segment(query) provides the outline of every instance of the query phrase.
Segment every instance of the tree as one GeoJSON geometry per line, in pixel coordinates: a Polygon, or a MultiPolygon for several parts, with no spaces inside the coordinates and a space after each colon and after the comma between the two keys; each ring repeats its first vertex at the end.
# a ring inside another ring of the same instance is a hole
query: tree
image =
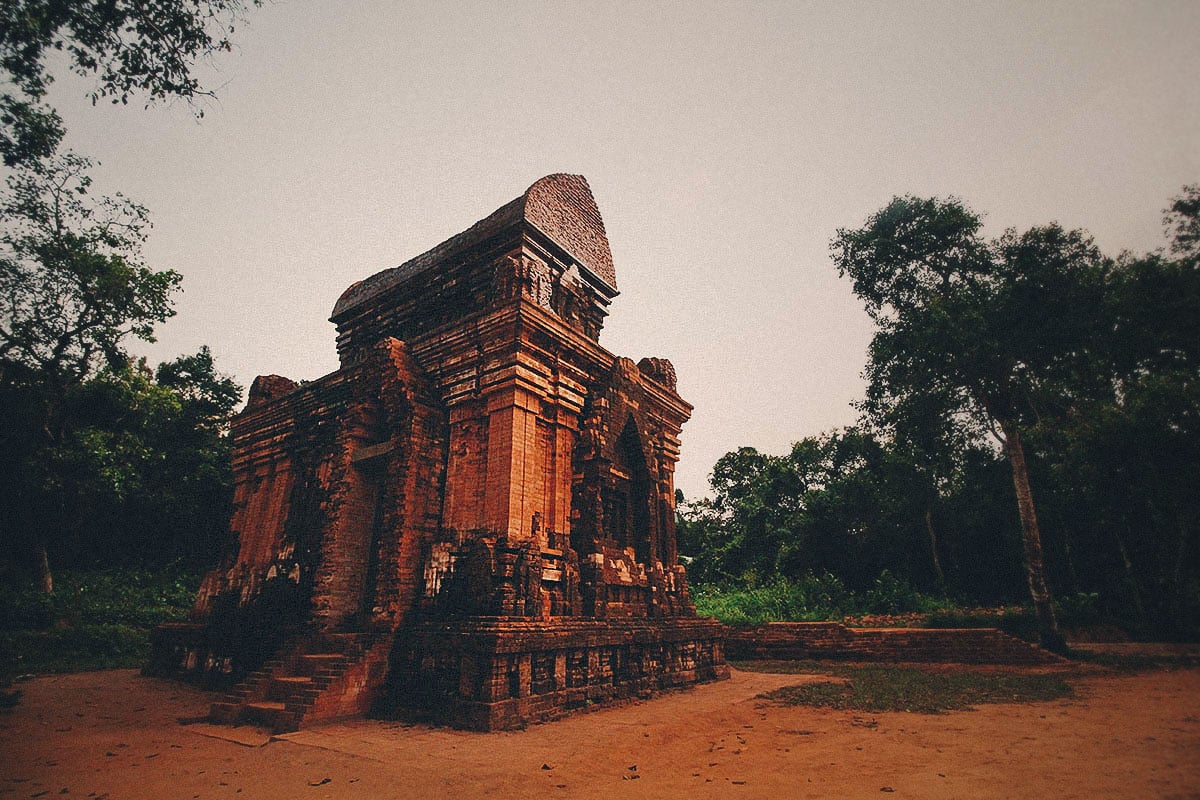
{"type": "Polygon", "coordinates": [[[54,543],[60,561],[77,565],[136,563],[142,565],[181,561],[191,565],[206,564],[216,557],[227,524],[232,481],[228,440],[224,432],[241,390],[231,379],[216,372],[208,349],[160,365],[153,373],[142,361],[117,370],[105,369],[70,393],[72,427],[49,454],[54,481],[52,496],[66,498],[54,543]],[[181,379],[165,379],[169,374],[178,377],[181,367],[187,374],[181,379]]]}
{"type": "MultiPolygon", "coordinates": [[[[177,562],[192,567],[208,565],[215,559],[227,525],[232,481],[226,425],[241,392],[237,385],[211,368],[211,355],[204,351],[161,365],[153,372],[142,360],[116,369],[104,368],[67,392],[62,433],[51,445],[36,441],[37,448],[0,488],[6,511],[25,511],[30,518],[14,532],[15,544],[43,543],[56,567],[86,568],[132,564],[145,567],[177,562]],[[187,379],[167,382],[158,378],[190,362],[187,379]]],[[[23,419],[3,420],[19,433],[23,419]]],[[[6,448],[0,459],[13,456],[6,448]]]]}
{"type": "Polygon", "coordinates": [[[1190,264],[1194,270],[1200,257],[1200,184],[1183,186],[1182,194],[1172,200],[1171,204],[1164,212],[1163,223],[1170,241],[1170,252],[1185,264],[1190,264]]]}
{"type": "Polygon", "coordinates": [[[867,397],[858,405],[869,425],[800,439],[785,456],[773,456],[745,447],[726,455],[713,467],[713,498],[679,505],[681,550],[691,555],[696,581],[756,585],[829,572],[855,592],[866,591],[883,572],[924,592],[948,593],[963,602],[1010,602],[1042,585],[1055,587],[1076,624],[1095,611],[1137,636],[1195,638],[1200,617],[1200,508],[1195,481],[1200,459],[1200,187],[1186,187],[1164,217],[1170,246],[1150,254],[1104,259],[1083,234],[1049,226],[984,241],[975,216],[955,202],[899,200],[877,227],[844,235],[865,293],[880,326],[872,346],[867,397]],[[1044,564],[1023,556],[1034,536],[1044,564]]]}
{"type": "Polygon", "coordinates": [[[887,451],[891,460],[906,467],[910,472],[905,499],[918,505],[923,519],[931,565],[939,588],[944,592],[947,585],[942,559],[943,542],[937,519],[943,497],[952,492],[961,473],[965,455],[980,432],[970,417],[956,410],[954,398],[931,392],[907,397],[898,403],[894,397],[880,404],[880,398],[868,399],[858,404],[866,420],[874,423],[876,437],[887,442],[887,451]]]}
{"type": "Polygon", "coordinates": [[[155,380],[158,386],[168,389],[182,399],[184,417],[191,428],[209,433],[226,434],[230,416],[241,398],[242,388],[230,377],[217,372],[214,359],[208,347],[203,345],[195,355],[177,357],[174,361],[161,363],[155,372],[155,380]]]}
{"type": "Polygon", "coordinates": [[[1200,558],[1194,539],[1200,516],[1195,479],[1200,463],[1200,187],[1189,186],[1168,207],[1164,220],[1169,243],[1167,250],[1139,256],[1126,254],[1119,258],[1108,276],[1104,306],[1096,311],[1106,320],[1106,387],[1094,395],[1081,414],[1072,415],[1054,446],[1057,468],[1068,477],[1079,508],[1092,524],[1079,532],[1084,538],[1101,533],[1118,555],[1121,594],[1137,608],[1139,626],[1156,635],[1193,635],[1200,612],[1200,558]]]}
{"type": "Polygon", "coordinates": [[[787,459],[763,454],[751,447],[743,447],[720,458],[714,466],[710,481],[716,495],[711,503],[693,509],[694,525],[704,525],[709,537],[700,551],[701,557],[698,571],[711,579],[735,580],[752,584],[770,579],[777,574],[781,549],[794,537],[801,509],[800,500],[805,486],[787,459]]]}
{"type": "Polygon", "coordinates": [[[1100,305],[1109,264],[1085,234],[1051,224],[1019,234],[1011,229],[989,243],[980,235],[981,219],[959,201],[907,197],[895,199],[858,230],[840,229],[830,247],[840,274],[849,275],[876,325],[867,368],[869,407],[879,410],[935,396],[949,403],[948,411],[966,413],[993,432],[1009,461],[1021,525],[1027,578],[1044,647],[1063,648],[1045,575],[1040,528],[1030,480],[1024,437],[1030,426],[1062,414],[1088,392],[1095,380],[1093,343],[1099,337],[1094,310],[1100,305]]]}
{"type": "Polygon", "coordinates": [[[697,581],[757,585],[783,578],[798,580],[809,574],[835,574],[853,590],[868,590],[885,570],[922,587],[940,588],[927,550],[919,547],[927,532],[926,499],[920,488],[924,476],[902,451],[890,447],[865,430],[852,428],[797,441],[786,456],[765,455],[748,446],[726,454],[714,465],[711,481],[715,497],[680,505],[680,548],[693,557],[692,574],[697,581]]]}
{"type": "Polygon", "coordinates": [[[170,295],[177,290],[182,277],[172,270],[153,271],[141,262],[140,253],[149,223],[146,209],[120,196],[91,198],[88,159],[69,153],[39,167],[18,169],[10,178],[0,208],[7,225],[0,235],[0,302],[4,303],[0,326],[0,383],[36,375],[56,397],[91,373],[102,360],[116,367],[123,359],[122,341],[130,337],[151,341],[154,326],[171,316],[170,295]]]}
{"type": "Polygon", "coordinates": [[[192,102],[212,95],[192,73],[198,60],[231,49],[230,36],[248,8],[262,4],[260,0],[120,0],[10,0],[0,5],[0,65],[10,86],[0,94],[0,152],[7,166],[32,163],[54,154],[63,135],[62,122],[54,110],[42,102],[53,78],[48,65],[51,56],[62,53],[67,68],[82,76],[95,76],[98,81],[90,96],[94,104],[103,99],[123,104],[139,93],[150,103],[176,97],[192,102]]]}
{"type": "Polygon", "coordinates": [[[90,99],[124,104],[140,93],[148,103],[182,97],[202,117],[197,99],[211,96],[192,72],[199,59],[231,48],[229,37],[244,12],[261,0],[10,0],[0,5],[0,157],[12,171],[2,203],[0,252],[0,390],[5,424],[0,433],[1,456],[12,474],[22,476],[6,485],[0,525],[12,534],[31,535],[39,558],[43,589],[54,588],[45,547],[65,499],[49,490],[62,485],[68,462],[60,458],[84,426],[79,408],[70,401],[102,368],[114,376],[130,369],[123,345],[128,338],[152,340],[153,327],[171,315],[170,295],[178,288],[180,276],[171,270],[153,271],[140,262],[139,251],[149,224],[145,209],[120,196],[91,198],[88,159],[59,151],[65,132],[61,117],[44,101],[56,65],[97,79],[90,99]]]}
{"type": "MultiPolygon", "coordinates": [[[[140,251],[148,224],[146,210],[120,196],[91,198],[88,160],[69,153],[43,164],[19,167],[9,179],[0,206],[6,226],[0,236],[0,389],[8,406],[23,409],[23,424],[12,420],[4,432],[6,453],[20,473],[31,476],[45,472],[51,451],[62,444],[71,424],[67,397],[102,365],[116,370],[126,366],[124,343],[129,337],[153,342],[153,327],[173,314],[169,298],[179,288],[180,276],[172,270],[154,271],[141,262],[140,251]]],[[[46,511],[18,503],[9,505],[5,527],[46,532],[38,520],[47,516],[46,511]]],[[[54,588],[45,550],[45,534],[34,539],[45,591],[54,588]]]]}

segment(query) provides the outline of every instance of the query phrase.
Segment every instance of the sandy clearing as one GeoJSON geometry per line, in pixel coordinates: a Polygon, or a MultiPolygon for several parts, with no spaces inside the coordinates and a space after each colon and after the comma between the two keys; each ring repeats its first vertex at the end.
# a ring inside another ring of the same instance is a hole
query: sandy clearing
{"type": "Polygon", "coordinates": [[[858,797],[969,798],[1200,798],[1200,669],[1080,677],[1074,699],[1022,705],[999,705],[935,716],[900,713],[872,714],[774,706],[755,699],[758,693],[807,678],[735,671],[732,680],[508,733],[480,734],[378,721],[357,721],[301,731],[262,745],[266,737],[249,728],[237,732],[250,746],[204,735],[204,726],[180,726],[175,718],[203,714],[211,696],[193,688],[124,670],[38,678],[20,685],[26,694],[16,709],[0,714],[0,797],[214,798],[498,798],[536,795],[554,798],[795,798],[858,797]]]}

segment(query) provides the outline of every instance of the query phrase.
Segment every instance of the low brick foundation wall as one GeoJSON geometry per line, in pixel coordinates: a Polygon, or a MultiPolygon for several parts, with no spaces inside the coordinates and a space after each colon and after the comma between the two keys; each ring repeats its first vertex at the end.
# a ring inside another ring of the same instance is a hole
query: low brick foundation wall
{"type": "Polygon", "coordinates": [[[418,624],[398,634],[387,684],[389,693],[380,710],[385,715],[421,714],[441,723],[482,731],[518,728],[528,724],[550,720],[591,705],[647,696],[663,689],[722,679],[729,675],[724,656],[725,627],[712,620],[678,619],[647,621],[572,620],[551,622],[477,618],[460,622],[418,624]]]}
{"type": "Polygon", "coordinates": [[[813,623],[770,623],[750,629],[729,628],[726,637],[726,655],[733,660],[756,660],[837,659],[863,661],[1031,665],[1062,663],[1062,658],[994,628],[933,629],[911,628],[854,629],[832,622],[813,623]]]}
{"type": "Polygon", "coordinates": [[[231,684],[238,676],[233,656],[216,654],[210,640],[210,630],[206,624],[187,622],[170,622],[161,624],[152,630],[150,636],[150,657],[143,669],[143,674],[154,676],[189,680],[213,688],[220,688],[231,684]]]}
{"type": "Polygon", "coordinates": [[[227,625],[217,629],[205,622],[165,622],[150,631],[150,656],[142,671],[146,675],[184,680],[212,689],[228,688],[259,668],[277,653],[295,633],[295,626],[278,625],[274,630],[262,625],[233,628],[227,625]]]}

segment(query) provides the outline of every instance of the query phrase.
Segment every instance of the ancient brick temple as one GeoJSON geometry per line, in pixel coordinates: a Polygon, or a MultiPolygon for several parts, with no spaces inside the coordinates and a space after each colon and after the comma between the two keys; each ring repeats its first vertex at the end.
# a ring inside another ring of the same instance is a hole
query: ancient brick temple
{"type": "Polygon", "coordinates": [[[491,730],[552,718],[572,708],[726,676],[721,627],[696,616],[676,550],[673,475],[681,428],[692,409],[677,393],[674,369],[665,358],[617,358],[597,343],[617,283],[601,215],[584,177],[552,174],[474,226],[414,259],[350,286],[332,309],[341,366],[336,372],[306,384],[268,375],[254,380],[247,407],[233,422],[235,490],[231,543],[225,562],[204,580],[191,620],[156,630],[149,672],[237,682],[234,690],[211,711],[217,721],[251,720],[283,730],[318,720],[376,711],[414,710],[457,725],[491,730]]]}

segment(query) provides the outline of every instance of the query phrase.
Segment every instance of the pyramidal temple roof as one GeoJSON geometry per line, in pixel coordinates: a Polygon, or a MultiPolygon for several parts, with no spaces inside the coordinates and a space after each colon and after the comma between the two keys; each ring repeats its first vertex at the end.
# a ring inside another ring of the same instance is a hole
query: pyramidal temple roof
{"type": "Polygon", "coordinates": [[[616,292],[615,270],[603,222],[587,181],[583,176],[559,173],[540,178],[524,193],[469,228],[399,266],[382,271],[350,286],[337,301],[331,316],[335,319],[372,298],[447,259],[522,221],[531,225],[559,245],[595,278],[612,292],[616,292]]]}

